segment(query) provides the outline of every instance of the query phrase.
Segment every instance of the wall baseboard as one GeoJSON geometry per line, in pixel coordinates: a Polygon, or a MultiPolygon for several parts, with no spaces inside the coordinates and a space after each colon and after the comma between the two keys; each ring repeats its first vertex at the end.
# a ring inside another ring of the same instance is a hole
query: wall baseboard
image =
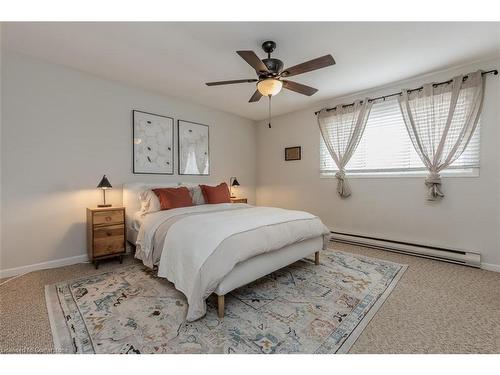
{"type": "Polygon", "coordinates": [[[70,265],[86,262],[88,261],[88,254],[64,258],[24,266],[7,269],[0,270],[0,278],[12,277],[34,271],[53,268],[70,265]]]}
{"type": "Polygon", "coordinates": [[[489,271],[500,272],[500,265],[489,263],[481,263],[481,269],[487,270],[489,271]]]}

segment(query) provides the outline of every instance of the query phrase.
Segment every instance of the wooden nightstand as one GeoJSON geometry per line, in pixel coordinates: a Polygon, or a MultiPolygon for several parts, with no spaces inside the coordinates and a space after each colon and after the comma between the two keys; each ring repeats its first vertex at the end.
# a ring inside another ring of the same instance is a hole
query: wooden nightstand
{"type": "Polygon", "coordinates": [[[247,198],[230,198],[232,204],[233,203],[247,203],[247,198]]]}
{"type": "Polygon", "coordinates": [[[87,243],[89,258],[97,269],[100,260],[108,258],[119,257],[121,263],[126,250],[125,233],[125,207],[107,207],[105,208],[87,208],[87,243]]]}

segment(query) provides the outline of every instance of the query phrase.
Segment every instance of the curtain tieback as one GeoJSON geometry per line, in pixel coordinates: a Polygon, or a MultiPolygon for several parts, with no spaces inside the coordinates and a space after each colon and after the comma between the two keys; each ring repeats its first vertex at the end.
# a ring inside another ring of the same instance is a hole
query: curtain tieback
{"type": "Polygon", "coordinates": [[[341,170],[335,173],[335,177],[340,180],[344,180],[345,178],[345,171],[341,170]]]}
{"type": "Polygon", "coordinates": [[[428,176],[426,177],[425,182],[426,185],[428,189],[428,200],[432,200],[433,201],[443,197],[445,197],[440,188],[442,182],[439,173],[435,172],[430,172],[428,176]]]}
{"type": "Polygon", "coordinates": [[[336,174],[335,172],[335,176],[337,179],[337,191],[340,196],[340,197],[345,198],[349,197],[351,194],[351,192],[346,180],[345,171],[343,170],[339,170],[336,174]]]}

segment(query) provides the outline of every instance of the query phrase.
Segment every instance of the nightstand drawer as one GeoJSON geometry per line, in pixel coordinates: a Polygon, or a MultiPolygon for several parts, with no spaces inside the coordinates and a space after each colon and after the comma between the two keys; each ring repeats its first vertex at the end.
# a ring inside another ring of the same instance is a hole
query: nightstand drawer
{"type": "Polygon", "coordinates": [[[123,234],[119,236],[115,236],[107,238],[95,239],[94,242],[94,256],[96,257],[108,255],[118,253],[125,252],[125,240],[123,234]]]}
{"type": "Polygon", "coordinates": [[[124,226],[123,224],[121,225],[116,225],[106,226],[96,227],[94,230],[94,240],[96,240],[104,238],[111,238],[117,236],[122,236],[123,238],[124,232],[124,226]]]}
{"type": "Polygon", "coordinates": [[[93,224],[95,225],[106,224],[120,224],[124,222],[124,214],[123,210],[107,210],[109,211],[98,212],[98,211],[93,213],[93,224]]]}

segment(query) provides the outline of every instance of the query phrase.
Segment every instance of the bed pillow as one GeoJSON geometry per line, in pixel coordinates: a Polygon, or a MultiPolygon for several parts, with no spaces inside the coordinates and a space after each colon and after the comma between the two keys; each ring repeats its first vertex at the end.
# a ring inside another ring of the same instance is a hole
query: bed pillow
{"type": "Polygon", "coordinates": [[[156,194],[151,190],[144,190],[146,191],[142,191],[139,195],[139,199],[141,203],[141,209],[140,211],[142,215],[149,213],[156,212],[161,210],[160,202],[156,194]]]}
{"type": "Polygon", "coordinates": [[[161,210],[167,210],[175,208],[186,207],[193,205],[193,201],[190,193],[188,188],[183,186],[178,188],[167,188],[151,189],[157,196],[159,200],[161,210]]]}
{"type": "Polygon", "coordinates": [[[211,204],[226,203],[230,203],[230,194],[228,186],[226,183],[222,183],[216,186],[200,185],[200,187],[204,197],[206,203],[211,204]]]}
{"type": "Polygon", "coordinates": [[[201,205],[206,203],[200,186],[199,185],[191,186],[188,185],[187,188],[189,189],[192,199],[194,205],[201,205]]]}

